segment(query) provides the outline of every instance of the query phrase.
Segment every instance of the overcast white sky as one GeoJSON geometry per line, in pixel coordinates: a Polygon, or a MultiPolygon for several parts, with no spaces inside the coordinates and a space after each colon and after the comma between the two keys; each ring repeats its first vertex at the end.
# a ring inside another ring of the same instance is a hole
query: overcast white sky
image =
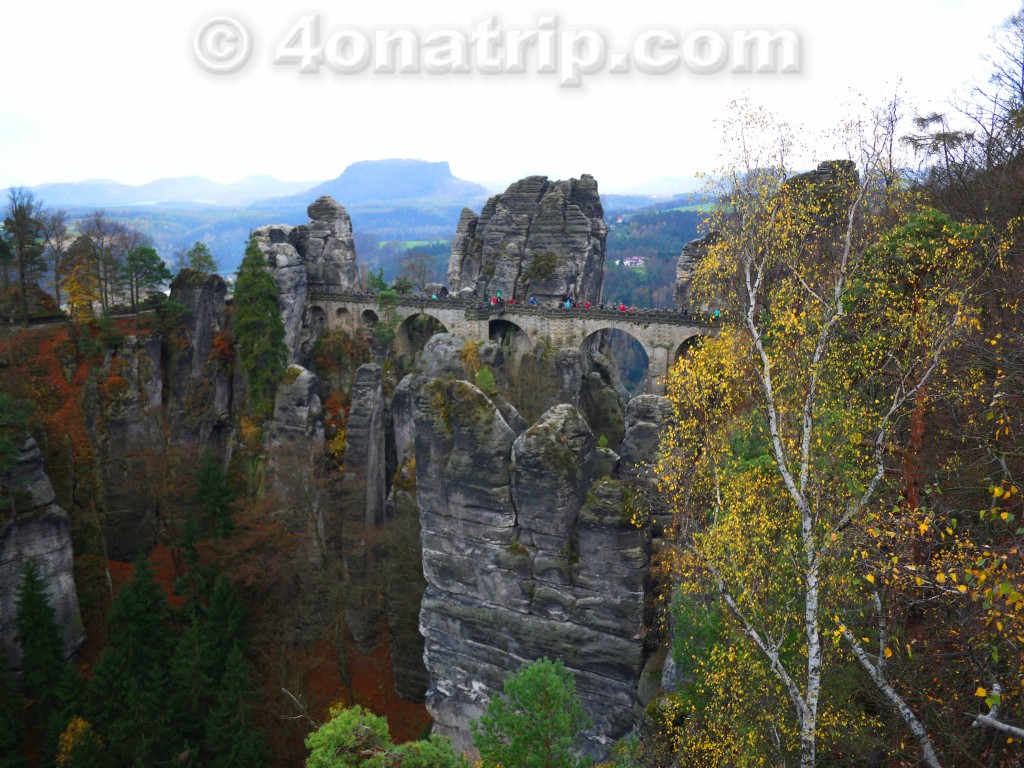
{"type": "Polygon", "coordinates": [[[691,175],[716,165],[716,124],[730,99],[744,95],[812,128],[835,118],[850,89],[880,96],[891,92],[898,77],[919,108],[939,107],[961,82],[986,71],[982,60],[993,28],[1021,6],[1021,0],[860,0],[854,3],[716,0],[712,2],[556,0],[545,5],[462,2],[455,0],[304,4],[259,0],[226,0],[221,6],[188,0],[160,3],[62,0],[55,2],[7,2],[0,14],[5,35],[0,54],[4,83],[0,103],[0,186],[104,178],[136,184],[167,176],[201,175],[224,183],[259,173],[290,181],[332,179],[353,161],[394,157],[449,160],[454,174],[495,187],[534,172],[562,178],[591,172],[605,191],[617,191],[658,177],[691,175]],[[540,15],[556,16],[559,30],[588,28],[602,32],[613,50],[627,50],[637,32],[661,28],[683,37],[703,28],[727,34],[739,27],[797,31],[802,45],[802,73],[786,75],[693,74],[684,67],[669,75],[592,75],[578,88],[560,88],[552,75],[456,75],[339,75],[324,67],[315,75],[299,75],[296,65],[273,65],[274,49],[302,12],[319,14],[322,39],[341,29],[407,29],[424,35],[439,28],[470,32],[479,21],[496,14],[503,28],[533,29],[540,15]],[[203,21],[216,14],[238,17],[252,31],[253,55],[244,68],[231,75],[211,75],[196,65],[192,40],[203,21]]]}

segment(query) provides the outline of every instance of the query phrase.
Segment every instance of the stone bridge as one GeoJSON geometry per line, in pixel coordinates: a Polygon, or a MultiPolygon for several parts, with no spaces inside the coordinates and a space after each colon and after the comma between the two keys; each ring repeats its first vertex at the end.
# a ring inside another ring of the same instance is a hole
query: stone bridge
{"type": "Polygon", "coordinates": [[[594,342],[600,332],[613,329],[626,333],[642,346],[648,358],[647,390],[655,394],[664,394],[664,378],[670,366],[696,337],[717,334],[717,326],[707,320],[684,317],[671,310],[638,310],[624,312],[612,309],[543,307],[524,304],[482,304],[475,300],[400,295],[395,307],[381,307],[376,295],[332,290],[311,286],[307,299],[308,323],[316,336],[327,330],[344,330],[350,333],[371,331],[380,321],[397,322],[396,343],[399,353],[412,352],[410,329],[424,316],[432,318],[451,334],[478,342],[492,340],[531,347],[542,343],[554,348],[582,348],[594,342]],[[382,313],[393,313],[393,317],[382,317],[382,313]]]}

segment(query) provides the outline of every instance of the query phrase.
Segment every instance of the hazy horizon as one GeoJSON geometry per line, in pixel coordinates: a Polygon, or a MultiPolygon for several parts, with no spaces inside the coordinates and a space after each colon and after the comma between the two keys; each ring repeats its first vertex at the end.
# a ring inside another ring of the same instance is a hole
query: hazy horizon
{"type": "Polygon", "coordinates": [[[581,0],[564,0],[556,6],[523,6],[503,12],[463,0],[450,0],[428,7],[408,1],[344,8],[286,6],[266,0],[220,7],[215,14],[200,0],[146,8],[121,0],[83,6],[62,0],[54,5],[18,4],[3,11],[10,34],[0,58],[9,73],[0,114],[0,187],[107,179],[133,185],[195,175],[224,184],[263,174],[288,183],[331,179],[357,159],[406,157],[450,162],[453,175],[497,190],[528,174],[567,178],[590,172],[607,192],[630,191],[662,177],[690,177],[718,166],[720,124],[732,100],[746,97],[813,131],[834,123],[866,94],[877,102],[893,94],[900,79],[910,113],[942,109],[959,85],[984,75],[991,31],[1020,6],[1016,0],[933,0],[915,5],[866,0],[836,24],[831,8],[800,0],[781,0],[769,10],[750,0],[687,8],[662,0],[599,8],[581,0]],[[281,50],[303,13],[316,16],[321,46],[350,29],[368,36],[393,29],[426,39],[448,29],[472,38],[486,21],[511,31],[535,30],[552,18],[560,34],[583,30],[606,39],[609,51],[604,70],[583,76],[579,87],[560,86],[561,74],[488,72],[482,64],[465,73],[341,74],[325,66],[307,74],[281,50]],[[704,75],[682,66],[669,74],[614,73],[616,52],[651,30],[668,30],[684,41],[709,30],[724,39],[739,29],[791,34],[800,42],[800,71],[749,75],[730,70],[704,75]],[[234,74],[212,74],[197,62],[197,36],[211,20],[233,17],[251,33],[251,58],[234,74]]]}

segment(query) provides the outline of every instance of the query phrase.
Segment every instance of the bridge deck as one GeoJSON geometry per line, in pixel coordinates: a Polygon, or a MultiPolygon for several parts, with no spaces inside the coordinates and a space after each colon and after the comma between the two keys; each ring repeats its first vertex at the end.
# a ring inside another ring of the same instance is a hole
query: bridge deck
{"type": "MultiPolygon", "coordinates": [[[[561,348],[578,347],[599,332],[615,329],[627,333],[642,345],[648,359],[648,390],[660,394],[664,392],[664,379],[670,366],[690,339],[699,336],[715,335],[720,325],[708,317],[695,317],[664,309],[641,309],[622,311],[615,308],[570,308],[507,303],[495,304],[451,297],[436,299],[404,295],[389,307],[380,306],[377,294],[332,290],[325,290],[323,286],[311,286],[308,295],[308,305],[321,313],[321,320],[329,329],[346,314],[345,323],[376,324],[379,313],[405,316],[405,322],[420,314],[434,317],[451,333],[467,340],[486,341],[493,336],[495,321],[506,321],[523,333],[530,344],[544,343],[561,348]]],[[[404,322],[399,326],[396,342],[402,345],[404,322]]]]}
{"type": "MultiPolygon", "coordinates": [[[[635,323],[640,325],[659,324],[702,328],[712,331],[720,326],[709,316],[685,315],[669,309],[639,309],[624,311],[612,308],[592,307],[588,309],[581,307],[567,309],[563,307],[539,306],[517,303],[493,304],[453,297],[433,299],[426,297],[400,296],[395,308],[399,311],[414,308],[421,312],[432,310],[463,310],[467,319],[499,318],[503,316],[514,316],[543,317],[561,320],[576,317],[589,320],[604,319],[616,322],[635,323]]],[[[325,290],[319,287],[309,292],[308,301],[326,301],[340,303],[364,304],[373,309],[378,305],[377,294],[325,290]]]]}

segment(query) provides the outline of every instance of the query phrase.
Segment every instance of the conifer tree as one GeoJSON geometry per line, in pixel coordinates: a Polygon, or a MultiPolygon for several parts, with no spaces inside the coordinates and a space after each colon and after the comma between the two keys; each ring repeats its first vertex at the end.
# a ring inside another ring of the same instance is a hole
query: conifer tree
{"type": "Polygon", "coordinates": [[[212,692],[212,682],[206,673],[207,657],[207,647],[203,640],[203,634],[198,617],[194,617],[179,638],[170,665],[170,689],[168,693],[168,705],[171,728],[183,746],[182,752],[196,750],[203,739],[204,724],[210,708],[209,700],[212,692]]]}
{"type": "Polygon", "coordinates": [[[40,705],[40,711],[45,710],[56,690],[63,668],[63,647],[54,609],[50,603],[45,584],[34,561],[26,559],[21,570],[21,581],[16,594],[16,640],[22,648],[22,687],[27,697],[40,705]]]}
{"type": "Polygon", "coordinates": [[[270,415],[276,385],[284,373],[287,360],[287,351],[284,341],[284,328],[277,302],[277,286],[266,266],[266,259],[251,236],[238,272],[235,286],[233,328],[239,349],[238,361],[248,383],[254,414],[264,418],[270,415]]]}
{"type": "MultiPolygon", "coordinates": [[[[52,699],[45,738],[47,755],[55,756],[59,754],[60,738],[75,719],[79,717],[84,700],[84,684],[76,666],[71,662],[65,662],[52,699]]],[[[72,763],[77,767],[79,762],[72,763]]]]}
{"type": "Polygon", "coordinates": [[[575,768],[587,765],[587,760],[579,755],[577,743],[580,732],[592,725],[589,716],[582,707],[576,694],[574,678],[561,662],[543,658],[524,666],[504,680],[503,693],[492,698],[483,716],[470,722],[474,746],[479,750],[482,764],[487,767],[502,766],[506,768],[545,768],[556,766],[575,768]]]}
{"type": "Polygon", "coordinates": [[[196,477],[198,485],[195,501],[200,517],[200,534],[211,534],[218,537],[230,535],[233,527],[230,504],[234,501],[235,495],[229,481],[218,460],[211,451],[205,450],[196,477]]]}
{"type": "Polygon", "coordinates": [[[207,746],[213,756],[209,764],[213,768],[259,768],[266,765],[265,749],[262,737],[254,726],[252,708],[253,693],[249,681],[251,671],[239,644],[235,642],[228,655],[224,672],[219,682],[216,699],[207,727],[207,746]]]}
{"type": "Polygon", "coordinates": [[[204,646],[205,671],[209,679],[216,681],[225,673],[227,662],[233,646],[237,644],[244,648],[242,636],[242,625],[245,613],[235,588],[231,581],[222,575],[216,580],[202,624],[202,639],[204,646]]]}
{"type": "Polygon", "coordinates": [[[96,664],[89,691],[91,721],[117,762],[150,766],[159,761],[160,754],[176,741],[166,728],[167,715],[165,697],[167,682],[164,668],[173,640],[168,631],[169,607],[163,591],[153,580],[153,571],[148,561],[141,557],[136,560],[134,576],[121,590],[115,599],[108,618],[108,643],[96,664]]]}
{"type": "Polygon", "coordinates": [[[183,262],[180,266],[205,274],[214,274],[217,270],[217,266],[216,259],[205,243],[197,240],[189,250],[179,257],[179,260],[183,262]]]}
{"type": "Polygon", "coordinates": [[[22,709],[22,702],[13,680],[7,671],[5,665],[0,665],[0,768],[22,768],[26,765],[23,748],[23,736],[19,716],[22,709]]]}

